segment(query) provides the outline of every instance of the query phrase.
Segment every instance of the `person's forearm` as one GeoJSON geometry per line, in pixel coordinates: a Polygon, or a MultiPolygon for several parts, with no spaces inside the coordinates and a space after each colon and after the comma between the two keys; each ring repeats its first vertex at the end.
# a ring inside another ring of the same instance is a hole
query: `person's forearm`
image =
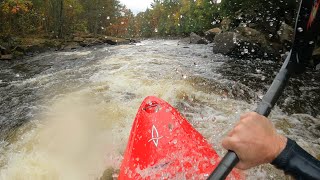
{"type": "Polygon", "coordinates": [[[308,153],[304,150],[294,141],[288,138],[287,144],[285,148],[279,155],[275,160],[273,160],[271,164],[280,169],[284,170],[285,173],[290,175],[299,180],[301,179],[305,180],[306,179],[315,179],[319,180],[320,178],[320,161],[315,158],[308,153]]]}

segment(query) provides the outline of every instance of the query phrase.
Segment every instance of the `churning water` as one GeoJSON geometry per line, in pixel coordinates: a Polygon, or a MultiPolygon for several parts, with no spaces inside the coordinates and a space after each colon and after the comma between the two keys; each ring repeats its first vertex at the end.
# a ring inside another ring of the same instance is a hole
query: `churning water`
{"type": "MultiPolygon", "coordinates": [[[[146,96],[153,95],[160,97],[176,107],[192,123],[195,128],[205,136],[221,156],[225,153],[220,142],[242,113],[254,109],[256,103],[262,96],[280,65],[270,61],[250,61],[232,59],[211,52],[211,47],[207,45],[184,45],[175,40],[148,40],[135,45],[103,46],[67,52],[47,52],[19,62],[0,62],[0,179],[78,179],[99,179],[107,168],[119,168],[134,117],[139,105],[146,96]]],[[[320,119],[318,115],[319,89],[318,83],[319,76],[310,74],[303,77],[311,82],[306,84],[300,79],[294,79],[280,101],[280,106],[274,109],[270,117],[280,132],[294,139],[311,153],[316,156],[320,154],[320,119]]],[[[268,165],[264,165],[246,172],[249,179],[284,179],[283,173],[268,165]]]]}

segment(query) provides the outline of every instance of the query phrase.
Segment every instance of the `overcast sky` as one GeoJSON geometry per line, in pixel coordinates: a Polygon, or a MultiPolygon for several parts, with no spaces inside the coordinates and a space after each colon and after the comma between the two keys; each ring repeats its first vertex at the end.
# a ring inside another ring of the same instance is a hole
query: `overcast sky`
{"type": "Polygon", "coordinates": [[[153,0],[120,0],[121,3],[125,5],[126,5],[127,8],[131,9],[131,11],[135,14],[139,13],[137,12],[145,11],[148,6],[149,8],[152,1],[153,3],[153,0]]]}

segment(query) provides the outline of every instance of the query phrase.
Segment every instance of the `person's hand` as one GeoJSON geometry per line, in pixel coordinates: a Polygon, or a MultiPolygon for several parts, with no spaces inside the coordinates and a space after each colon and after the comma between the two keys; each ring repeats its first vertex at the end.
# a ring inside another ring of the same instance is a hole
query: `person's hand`
{"type": "Polygon", "coordinates": [[[227,137],[222,140],[222,146],[226,149],[234,151],[236,153],[240,160],[236,167],[236,168],[244,170],[261,164],[268,163],[272,162],[282,151],[285,147],[287,142],[287,138],[281,135],[277,134],[275,129],[270,120],[265,117],[258,114],[254,112],[250,112],[245,114],[240,117],[240,121],[236,125],[229,133],[227,137]]]}

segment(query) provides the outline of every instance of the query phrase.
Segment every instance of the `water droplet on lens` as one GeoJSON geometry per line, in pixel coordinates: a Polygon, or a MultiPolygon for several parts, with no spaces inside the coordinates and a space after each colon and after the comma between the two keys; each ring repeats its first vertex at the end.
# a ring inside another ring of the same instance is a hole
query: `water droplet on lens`
{"type": "Polygon", "coordinates": [[[177,144],[177,139],[175,139],[171,142],[174,144],[177,144]]]}

